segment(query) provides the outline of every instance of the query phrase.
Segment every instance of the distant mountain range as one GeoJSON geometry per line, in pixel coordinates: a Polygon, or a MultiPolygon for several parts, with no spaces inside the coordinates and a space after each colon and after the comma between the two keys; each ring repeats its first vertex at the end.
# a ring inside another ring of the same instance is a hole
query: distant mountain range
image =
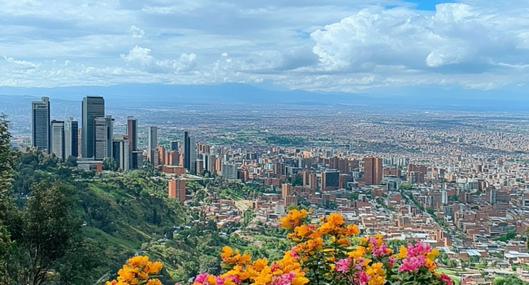
{"type": "Polygon", "coordinates": [[[0,87],[0,112],[11,111],[21,104],[25,106],[34,99],[46,95],[56,102],[64,101],[80,105],[81,98],[87,95],[95,95],[104,96],[109,104],[116,104],[123,108],[206,104],[223,105],[286,105],[290,104],[305,105],[341,105],[356,106],[368,109],[375,108],[395,110],[437,110],[486,111],[503,111],[507,112],[516,111],[529,111],[529,99],[526,94],[526,90],[521,89],[498,92],[457,89],[445,89],[437,87],[406,88],[395,90],[378,90],[363,94],[323,93],[271,88],[267,86],[257,86],[242,84],[202,85],[128,84],[126,85],[70,87],[42,88],[22,88],[0,87]]]}

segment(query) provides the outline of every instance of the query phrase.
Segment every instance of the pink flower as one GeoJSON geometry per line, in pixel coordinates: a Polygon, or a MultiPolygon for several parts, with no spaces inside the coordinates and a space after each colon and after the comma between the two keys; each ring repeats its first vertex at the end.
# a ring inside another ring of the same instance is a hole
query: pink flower
{"type": "Polygon", "coordinates": [[[224,285],[224,279],[221,277],[217,277],[216,280],[216,284],[219,285],[224,285]]]}
{"type": "Polygon", "coordinates": [[[351,260],[348,258],[344,259],[341,259],[336,262],[336,271],[341,273],[345,273],[349,272],[351,264],[351,260]]]}
{"type": "Polygon", "coordinates": [[[415,272],[419,270],[425,263],[425,257],[421,255],[422,256],[412,256],[407,258],[402,261],[402,265],[399,268],[399,272],[415,272]]]}
{"type": "Polygon", "coordinates": [[[276,278],[272,283],[274,285],[291,285],[291,284],[295,277],[295,274],[291,272],[282,275],[276,278]]]}
{"type": "Polygon", "coordinates": [[[206,279],[207,281],[208,274],[206,273],[202,273],[200,274],[195,278],[195,282],[197,283],[201,283],[201,284],[205,283],[206,279]]]}
{"type": "Polygon", "coordinates": [[[372,253],[375,257],[379,258],[387,255],[390,254],[390,250],[386,244],[382,242],[379,242],[379,240],[373,237],[372,236],[369,240],[370,243],[373,249],[372,248],[372,253]]]}
{"type": "Polygon", "coordinates": [[[365,271],[362,271],[358,272],[358,279],[359,285],[367,285],[369,281],[369,277],[365,271]]]}
{"type": "Polygon", "coordinates": [[[447,275],[443,273],[440,277],[440,280],[446,284],[447,285],[454,285],[453,280],[447,275]]]}
{"type": "Polygon", "coordinates": [[[392,268],[396,262],[396,258],[392,256],[392,257],[389,258],[389,267],[392,268]]]}
{"type": "Polygon", "coordinates": [[[293,258],[297,259],[299,258],[299,254],[294,250],[292,250],[291,249],[290,254],[293,258]]]}
{"type": "Polygon", "coordinates": [[[423,243],[418,243],[414,245],[408,245],[408,256],[412,256],[427,255],[431,250],[431,249],[430,245],[423,243]]]}

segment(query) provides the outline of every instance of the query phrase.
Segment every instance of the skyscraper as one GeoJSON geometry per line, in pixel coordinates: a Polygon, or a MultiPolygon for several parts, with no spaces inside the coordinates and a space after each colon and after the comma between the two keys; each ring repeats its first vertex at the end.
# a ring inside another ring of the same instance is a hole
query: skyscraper
{"type": "Polygon", "coordinates": [[[48,97],[42,97],[42,101],[36,101],[32,102],[32,146],[40,150],[44,150],[50,153],[50,134],[51,136],[50,127],[50,102],[48,97]]]}
{"type": "Polygon", "coordinates": [[[197,174],[197,164],[196,166],[197,161],[197,157],[196,142],[194,137],[189,137],[189,158],[190,166],[189,170],[191,174],[197,174]]]}
{"type": "Polygon", "coordinates": [[[148,128],[148,142],[147,157],[150,163],[154,165],[154,166],[158,166],[158,153],[157,149],[158,141],[158,128],[154,126],[152,126],[148,128]]]}
{"type": "Polygon", "coordinates": [[[107,158],[112,158],[112,154],[113,124],[113,120],[111,116],[105,117],[97,117],[94,119],[95,135],[95,139],[94,158],[100,160],[107,158]]]}
{"type": "Polygon", "coordinates": [[[377,157],[366,157],[363,159],[364,165],[364,182],[368,185],[378,185],[380,184],[382,180],[383,168],[382,163],[382,159],[377,157]]]}
{"type": "Polygon", "coordinates": [[[79,144],[78,135],[78,122],[71,118],[64,123],[65,145],[65,159],[69,158],[71,156],[77,158],[78,156],[78,142],[79,144]]]}
{"type": "Polygon", "coordinates": [[[83,99],[82,108],[82,126],[83,130],[82,135],[83,148],[82,149],[82,156],[86,158],[90,158],[95,157],[95,118],[100,117],[104,117],[105,113],[104,98],[96,96],[88,96],[83,99]]]}
{"type": "Polygon", "coordinates": [[[127,129],[128,151],[128,161],[129,165],[128,169],[137,169],[138,167],[138,163],[137,140],[137,120],[133,117],[128,116],[127,121],[127,129]]]}
{"type": "Polygon", "coordinates": [[[191,151],[191,144],[189,135],[188,131],[185,131],[184,134],[184,168],[190,171],[191,159],[190,153],[191,151]]]}
{"type": "Polygon", "coordinates": [[[59,121],[53,120],[51,123],[51,153],[61,160],[65,160],[65,142],[64,123],[63,121],[59,121]]]}

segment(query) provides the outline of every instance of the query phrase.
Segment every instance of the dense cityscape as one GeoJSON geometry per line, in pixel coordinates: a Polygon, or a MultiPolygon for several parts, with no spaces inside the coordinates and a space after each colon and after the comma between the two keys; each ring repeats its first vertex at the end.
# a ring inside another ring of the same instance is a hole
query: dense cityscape
{"type": "Polygon", "coordinates": [[[529,285],[529,1],[451,0],[277,0],[259,1],[237,0],[0,0],[0,285],[529,285]]]}
{"type": "MultiPolygon", "coordinates": [[[[148,168],[162,175],[168,197],[202,212],[220,227],[245,220],[249,209],[253,215],[247,223],[252,227],[265,226],[277,227],[277,219],[293,207],[305,207],[312,210],[316,217],[337,211],[343,213],[349,223],[358,224],[365,234],[383,234],[392,240],[421,241],[441,250],[448,260],[443,267],[457,277],[461,284],[488,284],[497,277],[513,275],[529,283],[529,255],[527,242],[529,229],[529,147],[523,118],[500,116],[488,118],[473,114],[453,115],[427,114],[423,122],[411,114],[377,121],[376,115],[364,115],[351,122],[348,117],[321,112],[317,118],[290,111],[291,117],[268,119],[250,111],[244,124],[239,124],[235,114],[228,114],[233,120],[220,120],[221,112],[216,114],[215,129],[197,120],[196,125],[188,121],[189,129],[176,129],[169,119],[162,123],[145,125],[135,117],[120,115],[127,120],[118,121],[105,111],[104,97],[87,96],[82,102],[80,120],[50,118],[50,110],[55,104],[47,97],[32,103],[32,137],[17,133],[12,142],[21,150],[36,149],[82,170],[100,173],[119,173],[148,168]],[[209,191],[209,203],[192,203],[198,189],[189,185],[198,181],[207,188],[229,182],[241,183],[265,190],[228,196],[209,191]],[[117,134],[117,129],[124,130],[124,134],[117,134]]],[[[161,110],[156,116],[165,116],[161,110]]]]}

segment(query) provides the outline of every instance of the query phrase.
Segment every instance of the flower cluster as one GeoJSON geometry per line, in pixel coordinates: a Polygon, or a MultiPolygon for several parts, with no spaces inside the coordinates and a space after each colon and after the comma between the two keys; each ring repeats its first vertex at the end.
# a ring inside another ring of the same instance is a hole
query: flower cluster
{"type": "Polygon", "coordinates": [[[397,254],[384,239],[382,235],[359,237],[360,231],[356,225],[348,225],[342,215],[338,213],[331,214],[316,223],[307,223],[308,212],[294,210],[281,220],[280,225],[285,229],[290,231],[288,238],[295,243],[292,250],[299,259],[300,264],[311,283],[371,285],[398,284],[423,284],[448,285],[454,284],[449,277],[436,272],[437,265],[435,261],[440,252],[423,243],[411,244],[402,248],[397,254]]]}
{"type": "Polygon", "coordinates": [[[245,254],[241,254],[237,251],[229,247],[224,247],[221,254],[224,265],[231,268],[227,272],[219,276],[216,276],[205,273],[200,274],[195,278],[194,285],[228,285],[249,284],[264,285],[268,284],[279,285],[306,285],[309,281],[305,276],[305,274],[300,265],[296,256],[288,251],[281,260],[271,264],[265,259],[258,259],[253,262],[249,255],[245,254]]]}
{"type": "Polygon", "coordinates": [[[160,262],[153,262],[149,260],[149,257],[145,256],[136,256],[129,259],[125,265],[118,271],[118,276],[117,280],[110,281],[105,284],[108,285],[133,285],[137,284],[156,285],[161,285],[162,283],[159,279],[155,278],[157,274],[159,274],[163,267],[163,264],[160,262]]]}
{"type": "MultiPolygon", "coordinates": [[[[315,223],[309,223],[309,213],[305,210],[293,210],[280,220],[280,226],[289,232],[287,238],[293,242],[292,248],[285,253],[281,259],[273,262],[263,258],[255,259],[230,247],[223,247],[221,255],[224,273],[217,275],[202,273],[194,279],[193,285],[303,285],[310,284],[365,285],[406,284],[413,285],[425,284],[440,285],[453,285],[453,281],[446,274],[438,274],[436,260],[440,252],[423,243],[410,244],[396,248],[387,243],[382,235],[360,237],[360,229],[355,225],[347,224],[343,216],[338,213],[331,214],[315,223]]],[[[148,257],[139,256],[130,259],[118,273],[118,279],[107,283],[107,285],[128,284],[137,284],[158,285],[162,283],[153,277],[161,271],[163,265],[158,262],[150,262],[148,257]]]]}

